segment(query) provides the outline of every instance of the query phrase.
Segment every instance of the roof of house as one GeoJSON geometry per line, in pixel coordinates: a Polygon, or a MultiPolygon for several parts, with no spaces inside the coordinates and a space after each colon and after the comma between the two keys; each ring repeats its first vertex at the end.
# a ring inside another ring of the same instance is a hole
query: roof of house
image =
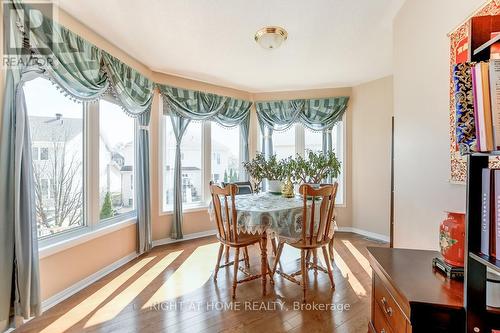
{"type": "Polygon", "coordinates": [[[70,141],[83,131],[83,120],[76,118],[63,118],[58,120],[56,117],[52,117],[30,116],[29,119],[32,142],[41,142],[54,141],[59,142],[70,141]]]}

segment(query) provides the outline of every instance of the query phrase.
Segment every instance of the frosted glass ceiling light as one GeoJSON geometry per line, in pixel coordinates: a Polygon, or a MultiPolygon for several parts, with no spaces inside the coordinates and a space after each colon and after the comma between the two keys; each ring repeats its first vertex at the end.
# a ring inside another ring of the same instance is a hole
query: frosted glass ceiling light
{"type": "Polygon", "coordinates": [[[286,31],[283,28],[275,26],[271,26],[269,27],[265,27],[257,31],[254,38],[256,42],[264,48],[272,50],[277,48],[287,39],[288,35],[286,31]]]}

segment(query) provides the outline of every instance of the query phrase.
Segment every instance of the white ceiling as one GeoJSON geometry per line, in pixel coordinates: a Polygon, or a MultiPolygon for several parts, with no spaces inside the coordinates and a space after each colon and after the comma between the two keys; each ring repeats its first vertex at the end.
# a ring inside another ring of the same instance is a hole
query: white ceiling
{"type": "Polygon", "coordinates": [[[142,0],[58,0],[60,7],[108,40],[155,71],[161,72],[254,92],[309,89],[345,86],[350,86],[392,74],[392,20],[405,0],[142,0]],[[266,25],[280,25],[288,31],[288,40],[278,49],[270,51],[261,48],[253,39],[255,32],[266,25]]]}

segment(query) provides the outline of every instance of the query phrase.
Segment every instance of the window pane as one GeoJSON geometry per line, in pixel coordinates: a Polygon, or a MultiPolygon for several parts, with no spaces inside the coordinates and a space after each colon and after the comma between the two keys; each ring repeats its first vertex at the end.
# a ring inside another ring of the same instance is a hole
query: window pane
{"type": "Polygon", "coordinates": [[[135,145],[135,120],[125,114],[123,110],[117,105],[101,99],[99,106],[99,125],[100,129],[99,142],[99,187],[100,219],[101,221],[133,211],[135,203],[134,181],[135,145]]]}
{"type": "Polygon", "coordinates": [[[311,130],[307,128],[304,128],[304,143],[306,151],[309,150],[315,151],[315,152],[319,151],[323,151],[322,142],[323,133],[321,132],[316,132],[311,130]]]}
{"type": "Polygon", "coordinates": [[[83,106],[68,99],[47,80],[42,78],[38,78],[28,82],[24,86],[32,142],[33,164],[36,206],[36,214],[39,237],[55,234],[84,225],[83,212],[83,125],[83,106]]]}
{"type": "MultiPolygon", "coordinates": [[[[181,169],[182,199],[186,206],[198,203],[202,201],[202,174],[201,170],[202,164],[202,122],[191,122],[185,132],[181,144],[181,169]]],[[[164,130],[163,175],[163,210],[168,211],[172,210],[173,204],[174,172],[176,141],[172,127],[171,120],[166,115],[163,119],[164,130]]]]}
{"type": "Polygon", "coordinates": [[[233,182],[238,181],[240,170],[239,156],[240,150],[240,130],[239,126],[229,128],[225,128],[215,123],[211,123],[211,150],[212,154],[211,163],[212,180],[217,183],[224,182],[233,182]]]}
{"type": "Polygon", "coordinates": [[[286,158],[291,156],[295,156],[295,127],[291,125],[291,127],[284,131],[277,132],[277,131],[273,132],[272,138],[273,142],[273,153],[277,155],[278,159],[286,158]]]}

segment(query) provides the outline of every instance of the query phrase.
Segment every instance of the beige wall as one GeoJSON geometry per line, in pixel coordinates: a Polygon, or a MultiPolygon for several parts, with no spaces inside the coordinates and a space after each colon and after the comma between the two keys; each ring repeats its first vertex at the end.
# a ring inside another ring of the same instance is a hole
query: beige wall
{"type": "Polygon", "coordinates": [[[379,234],[389,236],[390,222],[390,182],[391,136],[391,121],[393,113],[393,81],[391,76],[357,86],[353,88],[351,109],[352,115],[352,227],[379,234]]]}
{"type": "Polygon", "coordinates": [[[413,248],[438,249],[438,226],[444,215],[445,210],[465,211],[465,186],[450,183],[449,140],[449,39],[446,34],[464,20],[485,1],[482,0],[407,0],[394,21],[394,98],[395,134],[395,246],[413,248]]]}
{"type": "Polygon", "coordinates": [[[41,293],[42,301],[69,287],[98,271],[131,254],[135,253],[136,249],[136,225],[131,225],[127,227],[57,253],[57,254],[40,259],[41,293]]]}

